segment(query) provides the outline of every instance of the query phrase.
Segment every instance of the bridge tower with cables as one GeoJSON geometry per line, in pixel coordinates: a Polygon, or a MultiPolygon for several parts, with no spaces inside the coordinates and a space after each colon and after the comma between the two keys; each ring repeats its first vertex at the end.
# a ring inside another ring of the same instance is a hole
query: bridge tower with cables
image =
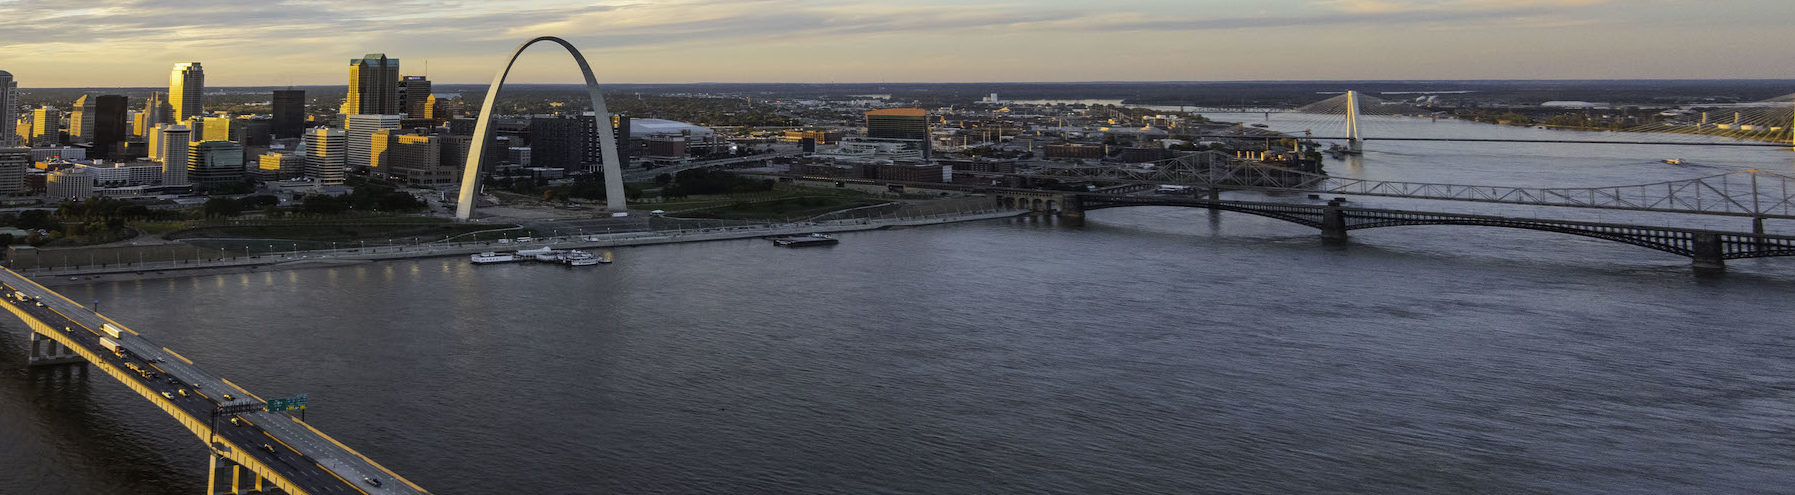
{"type": "Polygon", "coordinates": [[[1360,112],[1358,94],[1356,90],[1348,90],[1346,94],[1345,106],[1346,118],[1346,124],[1348,128],[1349,148],[1351,153],[1359,153],[1363,151],[1363,140],[1360,132],[1359,119],[1360,112]]]}

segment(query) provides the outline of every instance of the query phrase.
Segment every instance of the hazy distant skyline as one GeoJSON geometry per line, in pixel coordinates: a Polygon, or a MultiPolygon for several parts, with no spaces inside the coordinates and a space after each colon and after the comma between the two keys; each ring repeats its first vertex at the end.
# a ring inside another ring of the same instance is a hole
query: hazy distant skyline
{"type": "MultiPolygon", "coordinates": [[[[0,69],[12,72],[24,87],[163,86],[173,63],[204,62],[209,86],[345,84],[349,59],[375,52],[402,59],[404,75],[427,75],[441,83],[487,83],[516,43],[537,35],[564,36],[584,51],[602,83],[749,82],[820,83],[1439,79],[1790,78],[1795,61],[1785,20],[1795,16],[1795,3],[1784,0],[1123,0],[1104,2],[1061,0],[971,2],[944,0],[758,0],[486,1],[395,0],[380,2],[297,0],[216,3],[199,0],[0,0],[0,69]]],[[[568,58],[550,46],[538,46],[512,72],[515,82],[570,83],[579,81],[568,58]]]]}

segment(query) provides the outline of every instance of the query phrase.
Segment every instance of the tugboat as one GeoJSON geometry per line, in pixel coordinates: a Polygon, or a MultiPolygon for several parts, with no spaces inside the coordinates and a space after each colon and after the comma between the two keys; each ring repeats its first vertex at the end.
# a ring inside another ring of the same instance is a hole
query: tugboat
{"type": "Polygon", "coordinates": [[[839,243],[838,239],[819,233],[815,233],[804,236],[781,237],[772,239],[775,245],[783,247],[808,247],[834,245],[839,243]]]}
{"type": "Polygon", "coordinates": [[[516,261],[516,257],[510,254],[504,254],[493,252],[485,252],[471,255],[471,262],[475,264],[481,264],[502,263],[516,261]]]}

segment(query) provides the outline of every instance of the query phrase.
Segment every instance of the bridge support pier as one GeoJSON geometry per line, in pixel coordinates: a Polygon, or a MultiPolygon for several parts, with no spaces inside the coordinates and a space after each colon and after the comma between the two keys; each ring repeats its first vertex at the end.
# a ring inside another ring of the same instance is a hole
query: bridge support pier
{"type": "Polygon", "coordinates": [[[256,473],[236,463],[217,454],[209,455],[210,461],[207,495],[235,495],[249,493],[269,493],[268,487],[265,488],[263,478],[256,473]]]}
{"type": "Polygon", "coordinates": [[[1338,199],[1332,199],[1324,210],[1321,221],[1322,237],[1325,242],[1334,243],[1343,243],[1348,240],[1348,236],[1344,214],[1341,208],[1342,201],[1338,199]]]}
{"type": "Polygon", "coordinates": [[[1724,258],[1724,251],[1720,235],[1713,233],[1694,233],[1691,241],[1692,255],[1692,267],[1699,271],[1717,271],[1725,269],[1724,258]]]}
{"type": "Polygon", "coordinates": [[[1060,197],[1058,201],[1059,209],[1057,214],[1064,218],[1082,220],[1085,215],[1081,201],[1076,195],[1069,195],[1060,197]]]}
{"type": "Polygon", "coordinates": [[[85,359],[76,354],[73,350],[63,346],[54,340],[36,332],[31,332],[30,337],[30,351],[28,359],[28,367],[68,364],[77,364],[86,363],[85,359]]]}

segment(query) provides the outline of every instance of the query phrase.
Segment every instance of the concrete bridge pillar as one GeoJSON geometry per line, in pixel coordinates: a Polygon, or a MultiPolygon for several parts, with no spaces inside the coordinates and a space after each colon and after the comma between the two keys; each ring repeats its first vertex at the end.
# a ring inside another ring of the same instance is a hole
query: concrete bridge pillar
{"type": "Polygon", "coordinates": [[[1059,209],[1058,214],[1063,217],[1080,218],[1084,218],[1084,211],[1082,207],[1082,200],[1076,195],[1062,196],[1058,201],[1059,209]]]}
{"type": "Polygon", "coordinates": [[[1713,233],[1695,233],[1692,238],[1691,247],[1692,253],[1692,266],[1698,270],[1724,270],[1724,251],[1720,235],[1713,233]]]}
{"type": "Polygon", "coordinates": [[[263,477],[237,463],[214,453],[210,458],[207,495],[233,495],[251,493],[270,493],[272,486],[265,486],[263,477]]]}
{"type": "Polygon", "coordinates": [[[1347,242],[1348,236],[1344,214],[1341,209],[1341,199],[1335,199],[1329,201],[1323,213],[1322,223],[1322,237],[1325,242],[1347,242]]]}
{"type": "Polygon", "coordinates": [[[53,339],[33,331],[30,335],[30,352],[28,356],[28,366],[44,366],[77,363],[85,363],[85,359],[76,354],[74,350],[62,345],[53,339]]]}

